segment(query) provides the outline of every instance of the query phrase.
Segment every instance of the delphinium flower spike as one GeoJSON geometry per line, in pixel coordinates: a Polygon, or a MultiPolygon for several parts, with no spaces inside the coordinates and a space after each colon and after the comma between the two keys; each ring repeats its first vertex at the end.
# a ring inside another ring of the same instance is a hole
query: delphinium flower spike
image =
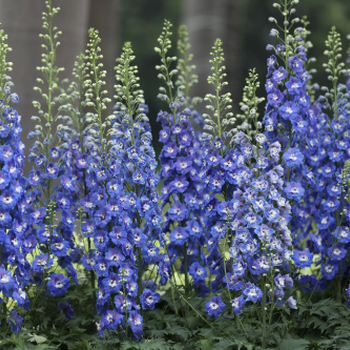
{"type": "MultiPolygon", "coordinates": [[[[305,205],[297,207],[295,211],[301,219],[307,215],[316,225],[317,229],[311,230],[307,243],[310,250],[315,254],[319,254],[317,265],[321,265],[320,271],[317,275],[312,275],[311,292],[317,288],[325,288],[332,280],[336,281],[335,286],[337,297],[340,298],[343,293],[341,289],[341,277],[347,273],[349,261],[347,252],[349,244],[347,218],[348,204],[342,188],[343,178],[343,169],[350,156],[349,138],[349,91],[346,85],[340,82],[346,72],[344,68],[345,64],[340,61],[342,49],[340,36],[333,27],[326,41],[326,49],[325,54],[328,58],[328,62],[324,64],[328,77],[331,82],[332,88],[322,87],[323,95],[319,96],[310,109],[310,113],[315,121],[309,128],[306,138],[304,153],[306,157],[305,162],[309,167],[309,183],[306,188],[305,205]],[[309,207],[308,212],[304,207],[309,207]]],[[[299,281],[307,283],[310,278],[309,276],[301,276],[299,281]]]]}
{"type": "Polygon", "coordinates": [[[122,56],[117,60],[116,75],[117,81],[115,97],[117,101],[114,114],[108,117],[102,123],[102,106],[98,107],[98,90],[95,86],[102,86],[104,81],[98,81],[105,76],[100,60],[97,31],[90,30],[90,42],[87,61],[93,74],[86,84],[95,87],[87,94],[96,113],[89,118],[92,122],[89,129],[90,134],[86,147],[90,152],[86,176],[86,180],[90,187],[88,195],[81,200],[86,221],[82,226],[82,230],[95,241],[91,264],[97,275],[98,290],[96,309],[101,318],[97,325],[98,333],[102,336],[104,329],[115,330],[120,326],[127,338],[129,326],[135,339],[142,337],[142,317],[140,313],[140,302],[144,310],[154,307],[160,296],[155,290],[157,283],[149,278],[156,276],[156,273],[151,274],[144,285],[142,279],[146,270],[154,270],[159,260],[158,253],[159,249],[154,242],[159,238],[161,218],[156,188],[158,181],[155,171],[157,164],[155,160],[155,153],[151,144],[152,137],[147,116],[147,107],[144,103],[143,93],[139,88],[137,73],[137,67],[132,65],[134,58],[130,43],[124,44],[122,56]],[[87,225],[93,226],[87,231],[87,225]]]}
{"type": "MultiPolygon", "coordinates": [[[[62,106],[62,114],[57,118],[64,123],[58,135],[63,141],[59,149],[55,148],[54,151],[59,155],[57,160],[60,168],[61,179],[64,179],[55,189],[57,197],[57,204],[60,209],[73,214],[75,220],[79,221],[92,218],[89,215],[82,217],[80,200],[87,197],[91,189],[86,181],[87,177],[86,170],[88,166],[87,141],[89,120],[91,123],[91,117],[88,113],[86,104],[90,101],[85,95],[87,88],[85,82],[87,78],[87,66],[85,60],[85,55],[81,53],[75,62],[72,75],[75,79],[70,84],[66,91],[62,96],[65,102],[62,106]]],[[[96,282],[95,273],[88,262],[93,246],[93,238],[82,235],[75,236],[76,247],[71,252],[72,262],[78,263],[82,257],[83,264],[86,268],[86,273],[89,274],[90,285],[92,289],[93,300],[96,302],[95,290],[96,286],[96,282]]]]}
{"type": "MultiPolygon", "coordinates": [[[[7,61],[7,54],[12,50],[6,42],[7,36],[1,28],[0,33],[0,149],[0,268],[0,322],[4,325],[8,323],[12,332],[18,333],[23,320],[23,309],[28,311],[30,307],[30,300],[26,288],[30,281],[31,270],[28,258],[36,245],[35,237],[29,228],[30,216],[24,203],[26,202],[25,193],[28,187],[27,180],[23,177],[24,155],[24,144],[20,141],[21,130],[21,117],[11,105],[19,102],[19,96],[10,90],[13,84],[8,74],[12,69],[12,63],[7,61]]],[[[7,331],[3,330],[3,335],[7,331]]]]}
{"type": "MultiPolygon", "coordinates": [[[[118,164],[124,164],[122,171],[123,184],[119,195],[129,197],[130,205],[123,215],[130,217],[130,223],[125,223],[125,218],[121,221],[123,228],[128,234],[128,239],[132,247],[134,255],[127,259],[128,263],[136,269],[131,281],[126,285],[126,292],[134,301],[134,305],[140,305],[143,310],[153,309],[155,305],[159,300],[160,294],[156,292],[158,275],[156,265],[161,265],[163,259],[159,253],[158,242],[161,236],[161,224],[162,220],[157,189],[160,177],[155,173],[157,164],[155,152],[151,144],[152,136],[148,116],[148,107],[145,103],[143,92],[140,88],[137,66],[132,65],[135,58],[130,42],[124,44],[122,56],[117,59],[116,76],[117,81],[116,90],[116,106],[115,119],[111,121],[113,135],[112,140],[115,144],[114,149],[118,156],[118,164]],[[133,284],[137,283],[137,292],[133,284]]],[[[138,339],[142,336],[142,317],[139,310],[139,306],[134,306],[127,321],[133,332],[134,337],[138,339]]]]}
{"type": "MultiPolygon", "coordinates": [[[[284,191],[290,203],[293,207],[293,219],[289,226],[296,238],[299,229],[303,232],[308,229],[305,225],[310,225],[309,221],[300,220],[300,218],[296,213],[304,208],[304,204],[302,200],[306,186],[313,180],[313,176],[308,167],[304,165],[304,159],[303,150],[309,138],[308,130],[313,128],[317,121],[310,104],[309,87],[310,74],[305,67],[308,61],[307,54],[308,45],[305,39],[309,32],[302,27],[298,27],[293,30],[294,25],[300,22],[299,18],[294,16],[296,10],[293,6],[299,2],[297,0],[290,2],[282,2],[273,5],[280,11],[283,18],[283,24],[279,25],[275,18],[269,20],[275,23],[278,29],[272,29],[270,35],[275,36],[279,42],[275,47],[270,45],[269,49],[275,52],[268,59],[268,69],[265,87],[267,94],[267,103],[263,123],[265,127],[266,145],[269,146],[273,144],[278,145],[283,155],[279,163],[287,171],[282,177],[284,191]]],[[[298,266],[301,250],[293,255],[294,261],[298,266]]],[[[312,263],[312,257],[308,257],[307,261],[310,267],[312,263]]]]}
{"type": "MultiPolygon", "coordinates": [[[[226,242],[229,246],[232,241],[232,232],[229,226],[232,219],[233,199],[232,195],[234,186],[228,177],[232,170],[236,168],[236,164],[237,158],[234,150],[227,147],[227,139],[228,135],[227,130],[228,126],[234,124],[236,120],[231,111],[231,93],[223,93],[223,88],[228,84],[225,80],[226,75],[224,63],[224,55],[222,47],[222,40],[216,39],[212,48],[214,50],[209,54],[214,57],[210,60],[212,73],[208,78],[208,83],[213,86],[215,94],[208,93],[203,100],[210,103],[206,107],[212,114],[204,114],[205,122],[202,138],[204,142],[202,147],[203,149],[202,169],[208,190],[207,197],[211,199],[205,202],[204,210],[204,214],[206,218],[205,226],[206,230],[206,240],[205,244],[207,252],[206,260],[208,265],[211,276],[216,276],[210,286],[212,292],[218,292],[224,283],[225,277],[231,268],[226,269],[226,261],[225,250],[227,249],[226,242]],[[222,250],[220,242],[224,239],[225,241],[222,250]]],[[[207,309],[210,315],[218,316],[226,305],[221,302],[221,307],[213,313],[207,309]]],[[[211,302],[207,303],[207,307],[211,305],[218,306],[215,295],[211,302]]]]}
{"type": "MultiPolygon", "coordinates": [[[[291,245],[290,232],[287,225],[290,218],[290,208],[283,193],[283,168],[278,165],[280,150],[277,143],[268,148],[266,136],[262,132],[259,122],[258,105],[264,99],[257,97],[256,92],[259,85],[256,74],[252,70],[243,94],[243,108],[247,116],[246,123],[253,124],[254,128],[242,124],[234,130],[228,132],[228,136],[232,136],[231,148],[227,148],[221,139],[221,154],[216,150],[216,157],[220,161],[213,162],[215,149],[218,137],[214,132],[219,132],[219,127],[212,128],[212,132],[217,138],[212,143],[207,157],[209,166],[207,170],[211,177],[215,174],[221,181],[221,186],[211,188],[217,199],[211,215],[212,221],[209,222],[210,238],[207,245],[209,250],[214,246],[220,259],[209,256],[213,262],[213,269],[212,273],[218,275],[211,285],[214,292],[227,291],[230,298],[234,313],[239,314],[246,303],[251,302],[256,303],[262,300],[264,309],[268,292],[271,302],[271,309],[277,303],[281,303],[284,293],[283,288],[292,286],[292,282],[287,274],[279,274],[285,264],[290,258],[289,246],[291,245]],[[267,274],[270,276],[272,289],[267,291],[265,287],[267,274]],[[280,279],[278,287],[272,287],[275,277],[280,279]],[[219,242],[220,238],[224,240],[223,249],[219,242]],[[230,259],[226,255],[226,249],[229,249],[230,259]],[[287,285],[282,282],[288,280],[287,285]]],[[[214,115],[220,115],[212,102],[214,115]]],[[[208,309],[209,314],[218,315],[212,310],[208,309]]],[[[213,61],[215,71],[219,69],[213,61]]],[[[215,94],[210,98],[215,101],[215,94]]],[[[210,308],[211,302],[206,305],[210,308]]]]}
{"type": "MultiPolygon", "coordinates": [[[[250,73],[243,96],[243,110],[248,117],[251,113],[251,119],[246,120],[248,125],[240,125],[233,131],[232,146],[234,150],[235,167],[228,173],[227,180],[233,184],[229,227],[231,231],[232,242],[229,251],[233,264],[225,268],[224,285],[229,290],[233,312],[239,314],[247,302],[262,302],[263,342],[264,347],[271,330],[268,325],[274,309],[285,302],[287,306],[290,301],[286,291],[293,286],[293,280],[289,275],[289,264],[292,258],[292,235],[290,227],[292,216],[291,205],[302,198],[303,189],[297,181],[304,157],[298,149],[297,138],[301,131],[293,128],[300,118],[301,128],[308,115],[308,98],[305,88],[307,80],[307,73],[304,69],[302,59],[306,59],[303,45],[297,45],[297,36],[302,32],[296,29],[294,36],[287,34],[297,19],[293,20],[289,17],[294,13],[293,6],[296,1],[282,3],[284,20],[281,30],[285,30],[285,37],[281,37],[276,29],[272,31],[272,35],[277,36],[282,41],[275,48],[270,46],[285,65],[278,68],[278,61],[275,55],[269,58],[268,80],[266,86],[268,96],[263,125],[259,124],[258,110],[255,105],[263,100],[256,96],[257,80],[254,73],[250,73]],[[291,85],[291,92],[287,89],[291,85]],[[253,131],[250,123],[255,127],[253,131]]],[[[309,267],[312,263],[312,257],[310,253],[305,255],[309,267]]],[[[298,36],[299,44],[303,41],[298,36]]],[[[281,8],[280,4],[275,6],[281,8]]]]}
{"type": "MultiPolygon", "coordinates": [[[[198,123],[200,128],[203,120],[200,115],[186,106],[192,107],[190,96],[190,88],[195,81],[189,73],[193,67],[184,67],[190,61],[185,28],[181,30],[179,47],[182,58],[178,66],[180,75],[178,80],[179,84],[176,95],[173,88],[174,84],[172,79],[177,70],[172,70],[170,63],[175,61],[176,57],[167,57],[167,51],[171,49],[170,32],[171,23],[165,21],[163,32],[158,40],[160,47],[155,49],[160,55],[162,65],[158,68],[162,73],[158,76],[163,79],[169,88],[169,94],[165,96],[166,90],[162,87],[159,97],[169,103],[171,114],[165,111],[159,111],[157,121],[161,122],[160,140],[164,145],[160,155],[161,168],[160,173],[161,179],[164,180],[161,197],[163,209],[167,207],[162,228],[163,236],[161,243],[165,246],[166,252],[165,261],[161,263],[159,271],[162,278],[159,282],[163,285],[167,283],[169,276],[173,279],[178,271],[178,262],[180,262],[180,272],[184,273],[184,278],[181,282],[187,300],[191,292],[192,276],[194,289],[201,295],[207,294],[208,290],[205,284],[207,273],[205,267],[206,263],[202,251],[202,244],[205,239],[205,220],[202,210],[202,205],[211,198],[205,196],[203,172],[201,172],[201,163],[200,134],[196,132],[194,123],[198,123]]],[[[189,314],[189,307],[186,302],[185,315],[189,314]]]]}
{"type": "MultiPolygon", "coordinates": [[[[30,149],[29,160],[35,162],[35,166],[28,176],[28,181],[31,187],[27,194],[26,207],[31,213],[31,228],[36,235],[40,255],[35,256],[33,270],[33,281],[40,286],[36,292],[40,293],[46,289],[41,287],[46,283],[45,281],[50,280],[46,285],[51,295],[59,295],[52,289],[53,285],[62,283],[52,273],[59,265],[62,269],[66,269],[77,284],[77,274],[73,266],[70,254],[75,248],[75,242],[73,237],[74,217],[69,211],[69,204],[73,199],[66,196],[62,199],[62,194],[59,189],[63,186],[70,189],[74,192],[76,179],[67,177],[65,169],[60,158],[62,154],[67,133],[66,129],[68,126],[59,123],[62,118],[59,113],[64,109],[63,105],[65,93],[60,80],[60,73],[65,69],[56,66],[56,50],[60,44],[58,38],[62,33],[53,24],[54,18],[59,11],[59,7],[53,7],[52,0],[45,0],[47,11],[43,13],[43,27],[45,33],[39,35],[44,41],[42,47],[46,50],[42,55],[42,66],[37,67],[38,71],[42,73],[42,78],[37,78],[39,86],[34,88],[41,96],[43,103],[33,100],[33,104],[38,110],[38,115],[31,118],[39,123],[35,127],[35,131],[28,134],[28,139],[36,139],[30,149]],[[57,263],[50,269],[50,262],[53,257],[57,263]],[[56,214],[62,217],[56,225],[56,214]],[[46,263],[40,267],[40,263],[44,261],[46,263]],[[58,179],[61,184],[57,188],[58,179]]],[[[61,273],[59,277],[69,281],[61,273]]]]}

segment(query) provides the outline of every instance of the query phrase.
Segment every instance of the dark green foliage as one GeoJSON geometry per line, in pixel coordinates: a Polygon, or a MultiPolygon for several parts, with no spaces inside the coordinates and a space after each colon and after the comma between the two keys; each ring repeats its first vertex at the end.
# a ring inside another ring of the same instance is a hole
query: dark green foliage
{"type": "MultiPolygon", "coordinates": [[[[175,302],[179,313],[175,315],[170,289],[165,293],[161,301],[154,310],[144,313],[144,338],[138,342],[131,340],[125,341],[122,332],[106,331],[102,338],[98,337],[95,324],[96,318],[89,285],[73,286],[71,291],[64,300],[69,301],[75,311],[75,318],[71,320],[66,320],[57,308],[57,300],[48,299],[42,291],[29,318],[25,318],[25,326],[19,334],[6,337],[0,341],[0,350],[24,349],[95,350],[112,350],[117,349],[136,350],[178,350],[182,349],[197,350],[213,349],[218,350],[261,350],[262,326],[254,306],[246,308],[240,318],[247,334],[243,332],[230,308],[227,306],[221,317],[215,318],[208,317],[205,311],[205,299],[194,297],[188,301],[198,313],[193,312],[189,318],[184,318],[185,308],[184,300],[175,292],[175,302]]],[[[298,301],[298,310],[291,310],[281,306],[276,308],[274,312],[270,335],[266,349],[293,350],[319,350],[324,349],[337,350],[350,348],[350,311],[347,306],[323,295],[314,295],[315,302],[308,304],[307,297],[298,301]]]]}

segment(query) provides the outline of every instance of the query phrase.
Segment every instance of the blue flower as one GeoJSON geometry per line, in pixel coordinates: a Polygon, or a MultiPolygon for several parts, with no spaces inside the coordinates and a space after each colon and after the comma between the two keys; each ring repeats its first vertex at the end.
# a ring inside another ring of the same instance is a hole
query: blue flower
{"type": "Polygon", "coordinates": [[[297,73],[302,73],[304,70],[303,66],[303,62],[302,61],[298,59],[298,56],[294,56],[290,58],[288,63],[289,67],[290,67],[297,73]]]}
{"type": "Polygon", "coordinates": [[[17,203],[14,192],[9,190],[3,190],[0,196],[0,205],[2,209],[7,210],[13,209],[16,205],[17,203]]]}
{"type": "Polygon", "coordinates": [[[283,104],[283,105],[279,107],[278,111],[282,118],[286,120],[291,120],[295,119],[300,111],[300,109],[295,103],[291,101],[288,101],[283,104]]]}
{"type": "Polygon", "coordinates": [[[268,226],[264,224],[263,224],[254,230],[255,234],[256,233],[260,240],[261,240],[269,242],[273,236],[274,230],[268,226]]]}
{"type": "Polygon", "coordinates": [[[273,72],[273,80],[277,82],[284,80],[287,76],[288,74],[287,70],[282,67],[279,67],[278,69],[273,72]]]}
{"type": "Polygon", "coordinates": [[[195,283],[201,280],[205,280],[205,279],[207,276],[207,271],[199,262],[195,262],[190,266],[189,271],[189,273],[192,277],[195,283]]]}
{"type": "Polygon", "coordinates": [[[182,245],[186,243],[189,237],[188,231],[186,228],[182,227],[175,227],[170,234],[170,236],[171,242],[177,245],[182,245]]]}
{"type": "Polygon", "coordinates": [[[338,263],[333,261],[334,262],[329,262],[327,265],[323,264],[321,271],[323,270],[323,274],[322,277],[327,278],[325,279],[330,280],[334,278],[337,273],[339,269],[337,265],[338,265],[338,263]]]}
{"type": "Polygon", "coordinates": [[[174,221],[182,221],[186,218],[188,214],[188,210],[185,204],[178,203],[174,203],[174,204],[168,211],[169,218],[174,221]]]}
{"type": "Polygon", "coordinates": [[[163,128],[159,133],[159,142],[165,143],[166,142],[169,140],[170,134],[171,132],[169,127],[163,127],[163,128]]]}
{"type": "Polygon", "coordinates": [[[14,156],[14,152],[11,146],[6,144],[2,146],[0,146],[0,160],[1,160],[5,163],[11,162],[14,156]]]}
{"type": "Polygon", "coordinates": [[[38,254],[40,255],[36,255],[35,258],[32,263],[32,267],[35,272],[41,273],[45,270],[43,269],[48,269],[52,264],[53,261],[51,257],[49,259],[49,264],[48,261],[48,255],[46,254],[38,254]]]}
{"type": "Polygon", "coordinates": [[[243,293],[245,296],[245,300],[254,302],[254,303],[258,301],[262,298],[263,294],[260,288],[251,283],[248,283],[243,291],[243,293]]]}
{"type": "Polygon", "coordinates": [[[294,199],[298,201],[304,196],[305,191],[301,184],[300,183],[292,182],[288,182],[286,185],[286,187],[285,192],[289,200],[290,199],[294,199]]]}
{"type": "Polygon", "coordinates": [[[49,154],[50,154],[51,159],[58,159],[60,155],[60,151],[55,147],[52,147],[50,150],[49,154]]]}
{"type": "Polygon", "coordinates": [[[278,105],[282,102],[284,98],[280,90],[276,89],[274,91],[268,94],[267,98],[270,105],[278,105]]]}
{"type": "Polygon", "coordinates": [[[350,243],[350,231],[348,227],[344,226],[337,228],[337,229],[333,234],[338,240],[341,243],[350,243]]]}
{"type": "Polygon", "coordinates": [[[298,95],[302,93],[304,87],[302,82],[296,77],[292,76],[285,84],[288,89],[289,94],[294,95],[298,95]]]}
{"type": "Polygon", "coordinates": [[[58,167],[56,167],[54,163],[51,162],[47,165],[46,170],[46,174],[47,178],[52,179],[56,179],[59,171],[58,167]]]}
{"type": "Polygon", "coordinates": [[[180,193],[184,193],[188,187],[189,186],[189,182],[187,181],[185,177],[177,177],[171,182],[171,186],[173,190],[180,193]]]}
{"type": "Polygon", "coordinates": [[[285,301],[285,305],[289,306],[292,309],[297,309],[297,301],[291,296],[285,301]]]}
{"type": "Polygon", "coordinates": [[[44,225],[40,227],[36,232],[37,237],[41,243],[43,243],[47,244],[51,238],[52,237],[53,237],[58,233],[54,230],[53,230],[51,226],[49,224],[48,226],[44,225]]]}
{"type": "Polygon", "coordinates": [[[0,268],[0,291],[2,291],[6,296],[6,292],[11,290],[15,288],[16,284],[16,283],[12,276],[11,271],[6,270],[2,265],[0,268]]]}
{"type": "Polygon", "coordinates": [[[270,93],[274,91],[276,87],[276,82],[272,79],[267,79],[266,81],[265,88],[267,93],[270,93]]]}
{"type": "Polygon", "coordinates": [[[0,171],[0,189],[2,190],[7,187],[7,186],[9,183],[11,179],[7,171],[1,170],[0,171]]]}
{"type": "Polygon", "coordinates": [[[109,265],[108,261],[104,258],[98,258],[94,267],[94,271],[95,270],[98,277],[107,277],[109,273],[109,265]]]}
{"type": "Polygon", "coordinates": [[[143,310],[153,310],[155,306],[155,305],[160,299],[160,294],[156,292],[152,292],[151,290],[146,288],[143,292],[140,297],[140,300],[143,310]]]}
{"type": "Polygon", "coordinates": [[[35,186],[39,184],[42,178],[41,173],[39,170],[32,170],[28,175],[28,181],[31,185],[35,186]]]}
{"type": "Polygon", "coordinates": [[[297,166],[301,165],[304,161],[304,157],[302,153],[296,148],[289,148],[287,152],[284,153],[283,158],[285,161],[288,167],[297,166]]]}
{"type": "Polygon", "coordinates": [[[243,295],[239,295],[241,296],[234,298],[235,299],[231,300],[231,304],[233,309],[233,312],[236,314],[240,314],[242,310],[242,309],[246,303],[246,300],[245,300],[243,295]]]}
{"type": "Polygon", "coordinates": [[[58,305],[58,307],[66,318],[69,319],[73,319],[74,317],[74,311],[70,305],[69,302],[60,302],[58,305]]]}
{"type": "Polygon", "coordinates": [[[107,245],[109,241],[109,238],[107,232],[102,230],[100,230],[95,233],[94,238],[95,247],[99,250],[100,250],[104,249],[107,245]]]}
{"type": "Polygon", "coordinates": [[[313,261],[313,256],[310,252],[309,250],[304,250],[302,251],[298,250],[294,250],[292,257],[296,266],[300,268],[309,267],[312,265],[313,261]]]}
{"type": "Polygon", "coordinates": [[[241,276],[243,276],[243,274],[241,275],[239,275],[235,273],[227,273],[223,280],[226,284],[227,283],[229,289],[237,291],[242,289],[243,287],[243,283],[240,279],[241,276]],[[227,279],[226,277],[227,275],[227,279]]]}
{"type": "Polygon", "coordinates": [[[215,317],[219,316],[225,307],[226,306],[223,302],[220,296],[214,296],[211,300],[206,303],[206,311],[208,312],[209,316],[215,316],[215,317]]]}
{"type": "Polygon", "coordinates": [[[122,283],[120,282],[120,278],[118,274],[112,272],[110,273],[109,273],[107,277],[102,280],[103,285],[107,293],[118,293],[122,288],[122,283]]]}
{"type": "Polygon", "coordinates": [[[106,329],[111,330],[116,330],[118,326],[122,324],[124,321],[124,316],[116,311],[117,310],[108,310],[105,314],[103,318],[103,324],[106,329]]]}
{"type": "Polygon", "coordinates": [[[30,220],[32,224],[40,224],[45,217],[46,215],[46,208],[40,207],[35,210],[35,211],[30,214],[30,220]]]}
{"type": "Polygon", "coordinates": [[[2,138],[6,138],[8,135],[10,131],[10,130],[9,126],[5,124],[1,121],[0,122],[0,137],[2,138]]]}
{"type": "Polygon", "coordinates": [[[62,257],[66,256],[67,252],[69,249],[69,243],[66,241],[61,237],[54,237],[52,241],[51,248],[52,253],[56,256],[61,257],[62,257]]]}
{"type": "Polygon", "coordinates": [[[284,275],[284,276],[279,273],[274,279],[275,285],[280,289],[287,288],[291,288],[293,285],[294,284],[292,279],[288,276],[290,275],[284,275]]]}
{"type": "Polygon", "coordinates": [[[134,335],[137,341],[143,334],[142,328],[143,330],[143,318],[139,313],[139,312],[134,310],[130,312],[128,320],[128,323],[133,332],[134,335]]]}
{"type": "Polygon", "coordinates": [[[330,247],[328,249],[328,254],[330,257],[330,261],[341,261],[347,255],[348,251],[348,250],[344,248],[341,244],[337,244],[334,248],[330,247]]]}
{"type": "Polygon", "coordinates": [[[170,142],[166,144],[165,143],[162,153],[163,153],[165,157],[172,158],[176,158],[178,151],[178,149],[175,143],[171,142],[170,142]]]}
{"type": "Polygon", "coordinates": [[[123,254],[119,248],[108,248],[105,253],[105,257],[111,266],[114,266],[119,267],[121,263],[125,260],[125,258],[123,254]]]}
{"type": "Polygon", "coordinates": [[[246,224],[248,228],[257,228],[262,221],[262,217],[253,212],[249,212],[244,218],[246,224]]]}
{"type": "Polygon", "coordinates": [[[7,323],[9,324],[12,332],[16,334],[18,333],[22,324],[23,320],[23,318],[17,314],[16,310],[12,310],[10,313],[7,323]]]}
{"type": "Polygon", "coordinates": [[[12,297],[17,301],[17,306],[24,308],[27,311],[29,311],[30,307],[30,300],[26,292],[21,290],[20,288],[12,293],[12,297]]]}
{"type": "Polygon", "coordinates": [[[47,288],[48,288],[50,294],[54,296],[63,295],[68,289],[70,285],[69,279],[65,278],[63,274],[54,273],[50,275],[49,274],[50,280],[47,284],[47,288]]]}

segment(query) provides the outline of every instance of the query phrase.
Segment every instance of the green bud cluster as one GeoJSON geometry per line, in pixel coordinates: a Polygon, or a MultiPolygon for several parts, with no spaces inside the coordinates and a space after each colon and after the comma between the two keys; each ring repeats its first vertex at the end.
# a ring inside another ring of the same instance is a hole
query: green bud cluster
{"type": "Polygon", "coordinates": [[[109,121],[103,121],[102,112],[107,109],[107,104],[112,100],[104,95],[108,94],[107,90],[103,90],[103,86],[106,84],[105,80],[107,73],[103,68],[103,64],[99,61],[104,57],[100,54],[101,48],[98,46],[101,40],[97,30],[93,28],[90,28],[89,33],[89,41],[87,45],[87,50],[85,51],[86,71],[84,78],[84,88],[86,88],[85,96],[86,98],[86,106],[91,107],[93,111],[88,114],[86,121],[91,124],[88,127],[91,138],[90,139],[93,143],[97,133],[98,135],[98,140],[101,144],[102,153],[106,153],[106,147],[107,141],[105,137],[105,131],[109,121]]]}
{"type": "Polygon", "coordinates": [[[266,98],[259,98],[256,93],[258,88],[260,87],[260,83],[255,68],[249,71],[249,75],[246,79],[246,84],[243,90],[243,99],[240,103],[241,109],[243,112],[243,114],[237,114],[237,119],[241,121],[238,126],[230,131],[228,135],[233,136],[231,140],[231,146],[234,141],[234,137],[238,131],[244,132],[251,140],[255,138],[262,126],[259,119],[258,105],[263,102],[266,98]]]}
{"type": "Polygon", "coordinates": [[[180,58],[178,60],[177,70],[178,72],[177,80],[175,83],[179,88],[183,90],[184,97],[186,101],[185,104],[185,108],[191,105],[195,105],[201,101],[200,97],[190,99],[190,90],[193,85],[198,82],[198,75],[191,73],[197,67],[190,62],[193,60],[193,55],[188,52],[191,47],[188,36],[187,28],[185,25],[181,25],[179,28],[178,50],[180,54],[180,58]]]}
{"type": "Polygon", "coordinates": [[[323,64],[323,66],[328,74],[328,79],[332,82],[332,86],[331,90],[326,87],[322,88],[328,101],[333,113],[332,119],[337,119],[339,115],[339,96],[346,92],[346,87],[342,85],[338,84],[339,78],[346,73],[345,66],[345,62],[338,62],[342,57],[342,44],[340,35],[333,26],[325,42],[327,49],[323,52],[328,58],[328,62],[323,64]]]}
{"type": "MultiPolygon", "coordinates": [[[[148,117],[143,112],[142,108],[139,107],[140,104],[144,104],[145,102],[143,91],[140,88],[138,73],[138,67],[132,65],[132,62],[135,58],[130,42],[126,42],[123,47],[123,51],[121,55],[117,60],[119,64],[115,67],[117,84],[115,86],[116,95],[114,96],[117,100],[116,105],[131,118],[126,121],[129,123],[129,127],[132,129],[136,121],[148,122],[148,117]]],[[[134,132],[131,130],[130,134],[133,139],[133,144],[135,143],[134,136],[134,132]]],[[[109,133],[113,133],[113,129],[111,129],[109,133]]]]}
{"type": "Polygon", "coordinates": [[[173,76],[177,74],[179,70],[175,69],[170,70],[171,64],[177,61],[177,57],[175,56],[171,57],[167,55],[172,46],[170,38],[172,34],[171,30],[172,24],[167,20],[165,20],[163,28],[161,34],[157,40],[160,46],[153,49],[160,55],[161,59],[161,65],[157,65],[156,68],[159,71],[158,78],[164,80],[166,87],[160,87],[160,93],[159,97],[167,102],[167,103],[174,102],[174,89],[173,76]]]}
{"type": "Polygon", "coordinates": [[[213,73],[208,78],[208,83],[214,86],[215,94],[206,94],[204,101],[210,103],[205,107],[211,112],[212,116],[207,113],[203,114],[204,119],[206,124],[205,129],[211,132],[206,134],[208,139],[210,139],[215,136],[225,139],[226,135],[225,131],[229,125],[235,124],[236,120],[233,116],[233,113],[230,111],[232,107],[231,105],[232,101],[230,92],[222,93],[224,88],[228,83],[224,80],[227,75],[225,71],[226,69],[223,64],[224,60],[224,56],[221,39],[216,39],[213,48],[212,46],[213,51],[209,54],[214,57],[209,61],[212,65],[211,69],[213,73]]]}
{"type": "Polygon", "coordinates": [[[13,50],[7,45],[6,41],[8,38],[7,34],[4,33],[4,30],[1,29],[0,32],[0,85],[1,83],[0,98],[1,100],[6,101],[6,95],[5,90],[12,85],[11,79],[8,75],[8,72],[12,71],[12,62],[8,62],[6,58],[7,58],[7,54],[13,50]]]}

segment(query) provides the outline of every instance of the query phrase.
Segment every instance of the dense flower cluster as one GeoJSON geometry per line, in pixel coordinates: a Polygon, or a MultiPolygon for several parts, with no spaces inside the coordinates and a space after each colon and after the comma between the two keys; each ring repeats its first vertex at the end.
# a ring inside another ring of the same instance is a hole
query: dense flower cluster
{"type": "MultiPolygon", "coordinates": [[[[4,42],[7,36],[0,32],[0,307],[12,332],[18,333],[26,312],[30,309],[30,294],[41,293],[57,301],[58,309],[68,319],[73,319],[75,312],[67,300],[61,300],[73,282],[78,285],[78,269],[84,277],[89,277],[98,316],[97,329],[101,338],[105,330],[120,331],[126,338],[131,328],[133,338],[139,340],[143,334],[144,312],[155,309],[163,291],[171,285],[186,303],[185,316],[189,314],[189,301],[194,294],[207,299],[205,309],[210,317],[219,317],[230,303],[237,321],[252,309],[244,306],[249,303],[262,310],[264,323],[269,309],[271,319],[275,307],[297,308],[297,301],[291,293],[295,285],[312,296],[315,290],[326,289],[331,282],[338,285],[337,293],[350,299],[350,286],[344,291],[342,278],[349,273],[350,215],[350,77],[345,84],[337,83],[345,72],[335,53],[341,50],[340,38],[333,28],[326,43],[329,61],[326,67],[333,85],[332,89],[323,88],[326,94],[316,97],[309,64],[306,26],[298,28],[290,35],[289,19],[296,1],[291,1],[286,12],[277,4],[284,18],[284,37],[275,28],[269,33],[280,41],[276,46],[267,46],[274,53],[268,58],[265,88],[267,95],[264,117],[259,121],[258,105],[263,99],[255,96],[259,83],[255,70],[251,70],[243,93],[241,123],[232,115],[230,93],[223,92],[226,77],[221,39],[217,39],[213,45],[212,74],[208,79],[216,94],[206,94],[207,108],[213,115],[196,113],[188,91],[197,78],[189,76],[186,29],[180,29],[180,52],[183,56],[176,70],[169,70],[176,58],[166,56],[171,44],[171,24],[166,21],[156,50],[160,55],[159,77],[167,83],[158,96],[169,105],[169,112],[160,111],[156,120],[162,124],[158,140],[163,144],[158,164],[153,146],[147,106],[140,88],[137,67],[132,65],[134,58],[130,43],[125,44],[116,68],[116,102],[113,114],[107,117],[102,114],[110,101],[104,88],[106,73],[102,68],[98,31],[90,29],[87,50],[79,57],[72,75],[78,80],[65,91],[56,83],[60,69],[52,65],[59,33],[56,28],[46,37],[51,48],[43,57],[43,66],[38,68],[46,78],[51,71],[55,79],[47,79],[49,95],[37,88],[46,102],[47,111],[39,102],[34,102],[40,116],[32,119],[40,123],[28,137],[35,140],[28,159],[36,164],[25,179],[23,175],[24,146],[20,139],[22,119],[10,105],[19,101],[17,94],[11,92],[9,79],[5,73],[11,69],[4,59],[9,49],[4,42]],[[179,73],[176,94],[172,77],[179,73]]],[[[44,13],[44,27],[51,27],[53,17],[58,11],[47,0],[48,14],[44,13]]]]}
{"type": "Polygon", "coordinates": [[[162,126],[159,139],[164,145],[159,158],[161,163],[160,175],[164,180],[161,192],[162,207],[167,206],[162,227],[163,235],[162,243],[167,244],[167,258],[160,266],[159,270],[162,285],[166,284],[171,273],[171,264],[176,262],[177,258],[181,258],[182,262],[181,269],[187,276],[188,272],[192,277],[194,282],[193,287],[203,293],[204,281],[207,275],[201,247],[206,241],[203,218],[203,206],[207,205],[209,198],[204,187],[204,173],[201,169],[201,144],[198,134],[192,125],[192,119],[201,122],[200,116],[193,113],[187,108],[174,116],[166,112],[161,111],[158,115],[157,121],[161,122],[162,126]]]}

